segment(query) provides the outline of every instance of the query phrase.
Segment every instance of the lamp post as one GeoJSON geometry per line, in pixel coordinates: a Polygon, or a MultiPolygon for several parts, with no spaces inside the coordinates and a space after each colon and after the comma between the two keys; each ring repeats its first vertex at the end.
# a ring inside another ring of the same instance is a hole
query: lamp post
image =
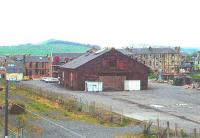
{"type": "Polygon", "coordinates": [[[5,133],[4,131],[5,138],[8,138],[8,95],[9,87],[8,89],[9,82],[10,81],[6,80],[6,84],[5,95],[5,133]]]}

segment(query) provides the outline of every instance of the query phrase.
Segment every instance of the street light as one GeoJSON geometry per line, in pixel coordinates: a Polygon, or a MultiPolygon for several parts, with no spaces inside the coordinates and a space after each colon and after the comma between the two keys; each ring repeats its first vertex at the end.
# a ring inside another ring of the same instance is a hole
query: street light
{"type": "Polygon", "coordinates": [[[5,134],[4,132],[5,138],[8,138],[8,95],[9,87],[8,89],[9,83],[8,79],[7,81],[6,79],[6,85],[5,98],[5,134]]]}
{"type": "MultiPolygon", "coordinates": [[[[4,131],[5,138],[8,138],[8,80],[6,80],[6,85],[5,98],[5,133],[4,131]]],[[[0,87],[0,91],[3,91],[3,89],[4,88],[0,87]]]]}

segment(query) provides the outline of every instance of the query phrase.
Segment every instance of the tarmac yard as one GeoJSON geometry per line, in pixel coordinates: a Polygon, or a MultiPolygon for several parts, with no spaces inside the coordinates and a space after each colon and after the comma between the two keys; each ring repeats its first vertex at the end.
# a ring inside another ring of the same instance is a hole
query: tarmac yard
{"type": "Polygon", "coordinates": [[[126,91],[108,92],[88,93],[81,91],[72,91],[65,88],[62,88],[56,84],[52,84],[39,81],[27,81],[25,82],[21,82],[25,85],[36,88],[40,88],[47,91],[52,92],[60,93],[66,96],[71,95],[75,96],[83,101],[91,102],[95,101],[98,104],[102,104],[106,107],[112,106],[113,111],[118,113],[122,113],[126,116],[141,120],[145,120],[149,121],[150,120],[154,122],[158,119],[161,121],[160,125],[166,126],[166,121],[170,121],[170,127],[174,127],[174,124],[177,123],[179,127],[192,132],[194,128],[200,129],[200,91],[196,90],[188,89],[178,86],[173,86],[169,84],[161,83],[149,82],[148,90],[136,91],[126,91]]]}

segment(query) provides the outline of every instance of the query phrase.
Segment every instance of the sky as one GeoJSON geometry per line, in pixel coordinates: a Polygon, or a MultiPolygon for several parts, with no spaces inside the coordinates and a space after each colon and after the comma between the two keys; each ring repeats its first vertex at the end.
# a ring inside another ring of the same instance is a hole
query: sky
{"type": "Polygon", "coordinates": [[[170,46],[193,47],[200,47],[200,7],[199,9],[200,1],[198,0],[0,0],[0,45],[11,45],[25,43],[38,43],[50,39],[57,39],[75,42],[95,44],[102,46],[115,47],[123,47],[130,46],[134,44],[145,44],[170,46]]]}

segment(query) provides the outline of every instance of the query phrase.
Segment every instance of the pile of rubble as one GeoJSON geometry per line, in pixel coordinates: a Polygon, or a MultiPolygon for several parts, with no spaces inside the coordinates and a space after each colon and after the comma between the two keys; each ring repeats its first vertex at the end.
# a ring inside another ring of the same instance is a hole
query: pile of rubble
{"type": "Polygon", "coordinates": [[[193,82],[192,84],[184,85],[184,88],[189,89],[196,89],[200,90],[200,82],[193,82]]]}

